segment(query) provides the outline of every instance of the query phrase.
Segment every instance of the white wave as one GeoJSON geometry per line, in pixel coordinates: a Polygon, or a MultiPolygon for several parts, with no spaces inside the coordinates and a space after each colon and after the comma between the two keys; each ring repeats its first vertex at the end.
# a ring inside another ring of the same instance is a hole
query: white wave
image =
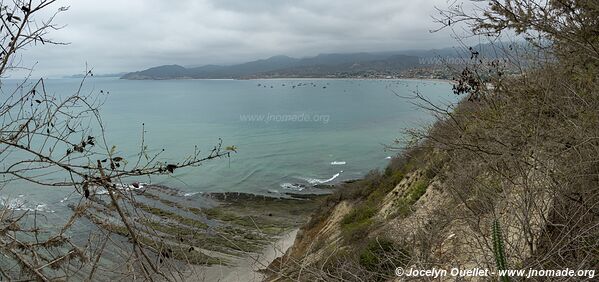
{"type": "Polygon", "coordinates": [[[104,195],[108,194],[108,191],[106,189],[102,188],[98,188],[92,193],[95,195],[104,195]]]}
{"type": "Polygon", "coordinates": [[[47,204],[43,203],[38,203],[33,205],[29,205],[28,200],[24,199],[24,195],[20,195],[16,198],[12,198],[2,197],[0,199],[0,205],[6,208],[16,211],[33,211],[50,213],[54,213],[55,211],[48,208],[47,204]]]}
{"type": "Polygon", "coordinates": [[[344,161],[334,161],[329,164],[333,165],[344,165],[347,163],[344,161]]]}
{"type": "Polygon", "coordinates": [[[391,159],[393,157],[390,156],[388,156],[384,159],[391,159]]]}
{"type": "MultiPolygon", "coordinates": [[[[138,190],[145,188],[146,185],[148,185],[147,183],[135,182],[137,183],[127,184],[122,184],[118,183],[114,185],[115,188],[121,190],[125,191],[138,190]]],[[[98,186],[93,186],[96,188],[92,188],[92,194],[97,195],[104,195],[108,194],[108,192],[104,187],[98,186]]],[[[68,200],[65,197],[64,201],[68,200]]]]}
{"type": "Polygon", "coordinates": [[[304,180],[313,185],[322,184],[330,182],[337,178],[343,171],[340,171],[340,172],[332,176],[331,178],[323,180],[319,179],[311,178],[305,178],[304,180]]]}
{"type": "Polygon", "coordinates": [[[297,191],[301,191],[305,189],[305,186],[299,184],[287,183],[284,183],[280,184],[280,187],[284,189],[297,191]]]}
{"type": "Polygon", "coordinates": [[[187,192],[189,193],[184,193],[183,196],[186,197],[190,197],[200,193],[201,192],[187,192]]]}
{"type": "Polygon", "coordinates": [[[127,191],[132,190],[137,190],[142,189],[148,184],[144,183],[136,182],[135,183],[129,184],[115,184],[116,188],[118,189],[127,191]]]}

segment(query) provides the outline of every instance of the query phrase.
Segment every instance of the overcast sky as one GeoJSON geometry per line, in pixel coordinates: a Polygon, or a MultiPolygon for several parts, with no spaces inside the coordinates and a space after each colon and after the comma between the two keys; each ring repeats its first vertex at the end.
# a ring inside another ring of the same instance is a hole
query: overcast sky
{"type": "Polygon", "coordinates": [[[66,26],[51,33],[50,38],[62,42],[68,42],[69,46],[32,46],[22,53],[24,64],[30,66],[35,63],[36,74],[47,76],[80,73],[84,71],[86,63],[95,69],[95,73],[112,73],[138,70],[162,64],[198,65],[211,64],[231,64],[278,55],[286,55],[298,57],[316,55],[320,53],[370,51],[385,51],[411,49],[431,49],[456,45],[449,30],[437,33],[429,33],[430,29],[437,27],[432,18],[435,13],[435,7],[448,7],[447,0],[216,0],[63,0],[46,11],[51,13],[61,6],[70,6],[69,10],[56,17],[53,23],[66,26]]]}

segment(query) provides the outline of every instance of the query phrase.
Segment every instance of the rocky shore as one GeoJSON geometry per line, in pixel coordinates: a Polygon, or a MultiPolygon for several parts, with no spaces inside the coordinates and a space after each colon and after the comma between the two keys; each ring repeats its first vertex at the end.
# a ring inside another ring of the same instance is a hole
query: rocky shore
{"type": "MultiPolygon", "coordinates": [[[[136,237],[151,250],[153,250],[158,259],[170,259],[181,262],[187,262],[187,269],[182,271],[190,281],[239,281],[240,275],[248,277],[241,281],[251,281],[263,276],[258,270],[266,267],[277,257],[283,254],[293,243],[298,229],[309,220],[312,212],[317,209],[326,194],[332,187],[319,187],[315,193],[293,193],[277,195],[260,195],[232,192],[187,194],[172,188],[158,185],[138,185],[138,189],[131,187],[131,194],[135,200],[127,203],[135,208],[135,214],[130,214],[131,221],[138,233],[136,237]]],[[[129,240],[129,231],[118,219],[116,212],[104,194],[97,191],[89,197],[90,209],[83,215],[97,226],[111,232],[115,240],[129,240]]]]}

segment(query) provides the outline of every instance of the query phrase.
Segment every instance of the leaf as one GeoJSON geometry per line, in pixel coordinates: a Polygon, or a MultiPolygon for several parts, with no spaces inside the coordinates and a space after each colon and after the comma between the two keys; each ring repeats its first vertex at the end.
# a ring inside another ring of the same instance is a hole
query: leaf
{"type": "Polygon", "coordinates": [[[34,101],[39,104],[41,103],[41,101],[37,99],[34,101]]]}
{"type": "Polygon", "coordinates": [[[123,160],[123,158],[121,157],[114,157],[112,160],[115,162],[119,162],[123,160]]]}
{"type": "Polygon", "coordinates": [[[230,145],[232,146],[227,146],[225,149],[225,150],[230,151],[238,152],[237,151],[238,148],[234,145],[230,145]]]}

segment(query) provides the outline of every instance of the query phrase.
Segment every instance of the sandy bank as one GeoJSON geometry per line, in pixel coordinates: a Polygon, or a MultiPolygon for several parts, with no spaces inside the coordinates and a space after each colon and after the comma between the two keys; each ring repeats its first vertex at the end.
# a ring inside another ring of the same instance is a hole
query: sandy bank
{"type": "Polygon", "coordinates": [[[265,268],[278,257],[282,256],[293,244],[296,236],[299,229],[296,228],[280,236],[276,241],[271,244],[266,246],[261,253],[255,254],[251,254],[246,257],[240,258],[234,262],[236,266],[226,266],[216,265],[207,267],[199,266],[194,266],[186,281],[219,281],[223,282],[252,281],[261,281],[266,276],[258,270],[265,268]]]}

